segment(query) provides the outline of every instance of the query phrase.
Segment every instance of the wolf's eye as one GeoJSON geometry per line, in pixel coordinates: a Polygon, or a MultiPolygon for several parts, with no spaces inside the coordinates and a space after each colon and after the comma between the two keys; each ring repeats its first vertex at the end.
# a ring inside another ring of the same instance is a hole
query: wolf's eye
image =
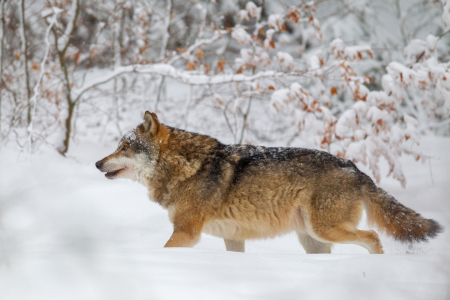
{"type": "Polygon", "coordinates": [[[124,151],[125,151],[130,147],[127,145],[123,145],[121,150],[124,151]]]}

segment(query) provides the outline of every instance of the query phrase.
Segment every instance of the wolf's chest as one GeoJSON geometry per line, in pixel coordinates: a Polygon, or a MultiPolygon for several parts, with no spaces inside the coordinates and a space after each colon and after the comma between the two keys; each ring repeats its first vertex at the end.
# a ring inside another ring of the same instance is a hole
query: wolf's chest
{"type": "Polygon", "coordinates": [[[227,239],[234,239],[243,238],[249,234],[248,229],[244,227],[236,221],[232,220],[215,220],[209,222],[205,224],[203,228],[203,232],[215,236],[227,239]]]}
{"type": "MultiPolygon", "coordinates": [[[[218,237],[229,239],[232,239],[245,236],[249,234],[249,230],[245,228],[237,222],[233,220],[213,220],[215,221],[210,221],[205,224],[203,228],[202,232],[218,237]]],[[[167,207],[169,219],[173,224],[174,221],[176,210],[174,206],[167,207]]]]}

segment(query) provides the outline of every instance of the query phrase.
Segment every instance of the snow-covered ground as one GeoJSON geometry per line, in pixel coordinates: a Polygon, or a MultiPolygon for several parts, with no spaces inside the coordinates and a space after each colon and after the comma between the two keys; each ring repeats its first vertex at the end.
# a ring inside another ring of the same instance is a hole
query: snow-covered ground
{"type": "MultiPolygon", "coordinates": [[[[389,299],[450,299],[450,138],[423,137],[420,149],[434,158],[427,164],[417,163],[410,158],[403,158],[403,167],[408,181],[406,189],[402,189],[397,181],[383,178],[381,185],[403,203],[427,217],[435,219],[448,229],[429,243],[409,245],[400,244],[382,235],[385,255],[369,255],[365,249],[351,245],[336,245],[331,255],[306,255],[294,234],[268,240],[246,242],[246,253],[225,252],[224,241],[204,234],[200,243],[191,249],[164,249],[163,246],[172,233],[166,211],[148,199],[145,188],[128,180],[109,181],[94,167],[94,163],[114,150],[115,145],[106,146],[92,142],[82,142],[72,147],[68,159],[51,150],[43,149],[42,153],[31,157],[4,147],[0,152],[0,299],[106,299],[389,299]]],[[[361,228],[367,227],[362,219],[361,228]]]]}

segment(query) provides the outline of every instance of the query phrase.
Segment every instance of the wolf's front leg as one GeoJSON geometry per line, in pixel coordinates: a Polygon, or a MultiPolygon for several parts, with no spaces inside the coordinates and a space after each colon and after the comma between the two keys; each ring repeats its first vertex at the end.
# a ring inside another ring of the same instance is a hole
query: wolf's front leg
{"type": "Polygon", "coordinates": [[[203,227],[203,221],[201,217],[194,213],[190,212],[178,213],[174,218],[174,231],[172,235],[165,245],[164,247],[192,247],[197,244],[200,239],[201,235],[201,231],[203,227]]]}
{"type": "Polygon", "coordinates": [[[236,240],[224,239],[227,251],[241,252],[245,252],[245,240],[239,241],[241,240],[236,240]]]}
{"type": "Polygon", "coordinates": [[[164,247],[193,247],[200,239],[200,235],[197,236],[187,232],[182,232],[178,231],[180,232],[173,232],[172,236],[170,238],[167,242],[164,247]]]}

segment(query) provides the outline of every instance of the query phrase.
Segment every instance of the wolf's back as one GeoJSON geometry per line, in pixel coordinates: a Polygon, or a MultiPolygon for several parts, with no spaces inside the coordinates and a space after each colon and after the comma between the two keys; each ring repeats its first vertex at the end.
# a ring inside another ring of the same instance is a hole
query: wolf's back
{"type": "Polygon", "coordinates": [[[369,225],[374,225],[382,231],[385,231],[387,235],[391,236],[396,240],[403,242],[426,241],[430,238],[434,238],[439,233],[443,231],[443,227],[438,223],[431,219],[426,219],[416,212],[400,203],[396,199],[380,188],[376,187],[369,191],[369,197],[365,201],[365,205],[367,213],[369,225]]]}

